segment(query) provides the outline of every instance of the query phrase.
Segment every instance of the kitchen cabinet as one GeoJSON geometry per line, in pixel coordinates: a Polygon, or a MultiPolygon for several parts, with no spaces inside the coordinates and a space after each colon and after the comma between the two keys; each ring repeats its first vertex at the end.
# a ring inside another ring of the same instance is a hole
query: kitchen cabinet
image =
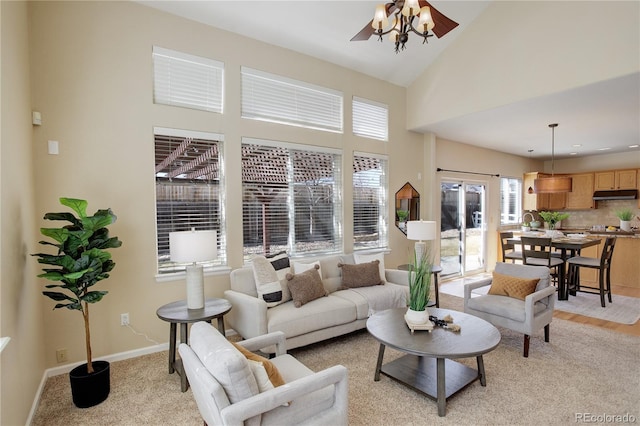
{"type": "MultiPolygon", "coordinates": [[[[638,169],[637,172],[637,188],[640,193],[640,169],[638,169]]],[[[640,195],[638,198],[638,208],[640,208],[640,195]]]]}
{"type": "Polygon", "coordinates": [[[580,174],[575,174],[571,175],[572,179],[572,191],[566,194],[566,209],[579,210],[585,210],[594,208],[593,194],[594,190],[594,173],[582,173],[580,174]]]}
{"type": "Polygon", "coordinates": [[[565,208],[566,204],[566,193],[543,193],[537,194],[533,192],[534,182],[537,177],[551,177],[550,174],[535,172],[530,172],[523,175],[523,210],[526,211],[534,210],[538,211],[543,210],[561,210],[565,208]]]}
{"type": "Polygon", "coordinates": [[[626,170],[618,170],[598,172],[594,174],[595,178],[594,189],[597,190],[635,189],[638,185],[637,178],[638,173],[636,169],[630,169],[626,170]]]}

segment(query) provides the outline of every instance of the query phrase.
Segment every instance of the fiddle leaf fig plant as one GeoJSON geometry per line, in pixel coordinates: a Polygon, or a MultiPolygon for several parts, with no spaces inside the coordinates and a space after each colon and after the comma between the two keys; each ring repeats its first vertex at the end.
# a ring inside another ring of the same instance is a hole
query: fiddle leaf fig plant
{"type": "Polygon", "coordinates": [[[54,282],[45,286],[48,289],[59,289],[55,291],[43,291],[43,294],[57,302],[53,309],[64,308],[81,311],[84,320],[87,361],[87,373],[93,372],[90,338],[89,304],[98,302],[109,292],[91,289],[96,283],[109,277],[109,273],[115,266],[107,249],[120,247],[123,243],[116,237],[110,237],[107,226],[115,222],[117,218],[110,209],[99,210],[92,216],[88,216],[86,212],[88,204],[86,200],[70,198],[60,198],[60,203],[74,211],[76,215],[69,212],[53,213],[46,213],[43,219],[69,222],[69,224],[55,228],[41,228],[40,233],[54,241],[39,241],[41,245],[57,247],[57,254],[36,253],[32,255],[37,257],[40,264],[53,266],[43,268],[43,273],[37,276],[54,282]]]}

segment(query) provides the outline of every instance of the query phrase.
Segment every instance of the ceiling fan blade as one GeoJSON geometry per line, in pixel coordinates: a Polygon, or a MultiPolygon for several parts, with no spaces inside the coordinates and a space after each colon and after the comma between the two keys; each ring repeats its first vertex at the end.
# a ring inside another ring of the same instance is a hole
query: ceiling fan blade
{"type": "MultiPolygon", "coordinates": [[[[374,34],[375,30],[371,25],[374,19],[371,19],[368,24],[349,41],[358,41],[367,40],[374,34]]],[[[388,3],[384,6],[386,7],[387,15],[390,15],[396,8],[395,3],[388,3]]]]}
{"type": "Polygon", "coordinates": [[[371,19],[368,24],[349,41],[357,41],[368,40],[374,32],[374,28],[371,25],[373,21],[373,19],[371,19]]]}
{"type": "Polygon", "coordinates": [[[459,25],[459,24],[452,20],[447,17],[440,12],[433,6],[425,0],[419,0],[420,7],[429,6],[431,10],[431,15],[435,25],[432,31],[438,38],[442,37],[459,25]]]}

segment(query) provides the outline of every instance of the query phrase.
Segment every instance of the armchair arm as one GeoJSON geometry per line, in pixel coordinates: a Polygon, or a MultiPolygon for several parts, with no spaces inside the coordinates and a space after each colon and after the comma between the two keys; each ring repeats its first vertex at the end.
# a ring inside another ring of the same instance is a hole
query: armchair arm
{"type": "MultiPolygon", "coordinates": [[[[337,410],[344,413],[346,421],[348,398],[348,379],[346,366],[337,365],[304,377],[233,404],[222,409],[220,413],[225,425],[242,425],[245,420],[276,408],[281,405],[294,400],[299,397],[318,390],[330,385],[334,384],[334,403],[330,410],[337,410]]],[[[284,424],[286,419],[281,419],[284,424]]]]}
{"type": "Polygon", "coordinates": [[[267,309],[266,302],[258,298],[233,290],[226,290],[224,293],[225,297],[232,305],[232,310],[224,317],[230,326],[245,339],[267,334],[267,309]]]}
{"type": "Polygon", "coordinates": [[[464,290],[464,299],[467,300],[471,298],[471,295],[472,291],[478,288],[491,285],[492,281],[492,278],[487,278],[472,283],[466,284],[465,283],[464,290]]]}
{"type": "Polygon", "coordinates": [[[237,342],[240,345],[250,351],[256,351],[271,345],[276,345],[276,356],[286,354],[286,338],[284,332],[280,331],[276,331],[264,335],[258,336],[245,340],[237,342]]]}
{"type": "Polygon", "coordinates": [[[556,291],[555,287],[549,286],[538,291],[528,295],[525,298],[525,321],[531,324],[533,319],[534,313],[534,306],[537,301],[541,301],[546,298],[548,298],[547,309],[553,311],[554,307],[555,300],[554,296],[556,291]]]}

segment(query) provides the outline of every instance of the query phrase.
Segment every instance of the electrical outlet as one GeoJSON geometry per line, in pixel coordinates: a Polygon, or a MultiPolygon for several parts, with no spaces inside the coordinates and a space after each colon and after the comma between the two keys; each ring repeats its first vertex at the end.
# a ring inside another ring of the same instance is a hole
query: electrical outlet
{"type": "Polygon", "coordinates": [[[61,363],[69,361],[68,360],[68,355],[66,347],[65,349],[60,349],[56,351],[56,355],[57,363],[61,363]]]}
{"type": "Polygon", "coordinates": [[[125,326],[129,325],[129,313],[122,313],[121,316],[121,326],[125,326]]]}

